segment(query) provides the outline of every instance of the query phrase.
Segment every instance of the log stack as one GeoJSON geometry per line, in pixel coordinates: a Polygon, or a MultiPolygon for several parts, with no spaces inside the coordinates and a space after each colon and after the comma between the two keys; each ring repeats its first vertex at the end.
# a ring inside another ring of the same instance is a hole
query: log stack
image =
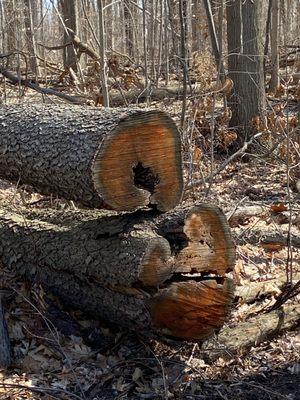
{"type": "Polygon", "coordinates": [[[204,340],[220,329],[228,316],[233,298],[233,284],[226,274],[234,268],[235,250],[226,218],[219,208],[206,204],[201,204],[191,208],[174,207],[180,202],[183,188],[179,134],[172,120],[163,113],[133,110],[124,112],[109,110],[104,111],[48,108],[15,106],[0,109],[1,130],[0,177],[15,181],[20,181],[31,185],[42,193],[52,193],[79,201],[94,209],[59,210],[43,210],[28,206],[10,207],[3,205],[0,211],[0,259],[5,266],[30,280],[41,284],[69,305],[134,330],[188,340],[204,340]],[[138,210],[132,213],[97,209],[102,207],[123,210],[138,210]],[[149,204],[153,207],[140,209],[149,204]]]}

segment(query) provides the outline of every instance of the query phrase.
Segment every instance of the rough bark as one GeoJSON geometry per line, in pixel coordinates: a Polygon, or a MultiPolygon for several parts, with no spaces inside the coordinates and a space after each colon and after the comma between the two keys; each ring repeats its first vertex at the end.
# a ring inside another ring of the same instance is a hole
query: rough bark
{"type": "Polygon", "coordinates": [[[173,121],[164,113],[156,111],[113,109],[100,110],[91,108],[33,105],[1,106],[0,115],[1,124],[0,147],[0,176],[4,179],[33,186],[38,191],[45,194],[53,194],[80,202],[88,207],[107,208],[131,211],[149,204],[156,205],[159,210],[164,211],[174,208],[180,201],[183,189],[181,159],[180,135],[173,121]]]}
{"type": "Polygon", "coordinates": [[[233,269],[235,253],[225,216],[219,209],[208,205],[200,205],[189,210],[176,210],[162,215],[151,211],[119,216],[112,213],[104,215],[103,211],[60,212],[20,209],[14,212],[4,209],[0,211],[0,255],[3,265],[35,282],[39,282],[52,291],[68,304],[127,327],[144,331],[150,330],[180,338],[193,339],[204,339],[220,328],[228,315],[233,297],[233,289],[232,282],[224,277],[225,272],[233,269]],[[213,271],[217,276],[206,276],[213,271]]]}
{"type": "Polygon", "coordinates": [[[268,251],[274,251],[282,249],[284,247],[289,245],[289,236],[290,234],[290,241],[291,245],[295,247],[300,248],[300,242],[299,229],[292,227],[289,235],[288,231],[263,230],[262,228],[255,227],[250,230],[247,230],[239,228],[235,228],[234,234],[236,237],[236,242],[239,244],[244,244],[248,243],[253,244],[258,244],[268,251]]]}
{"type": "MultiPolygon", "coordinates": [[[[78,22],[77,17],[77,0],[60,0],[63,16],[64,23],[66,28],[69,28],[76,34],[78,22]]],[[[75,51],[73,46],[67,46],[64,50],[64,65],[65,69],[70,67],[76,71],[77,71],[77,60],[75,51]]],[[[64,44],[68,43],[70,40],[70,35],[67,29],[64,29],[64,44]]]]}
{"type": "Polygon", "coordinates": [[[300,320],[300,305],[287,304],[280,309],[265,314],[261,314],[247,321],[241,322],[233,328],[229,327],[223,328],[216,339],[205,342],[203,349],[210,360],[221,357],[226,359],[231,358],[236,354],[240,355],[243,354],[252,347],[272,338],[281,333],[299,326],[300,320]]]}
{"type": "Polygon", "coordinates": [[[10,365],[12,361],[10,344],[7,327],[5,319],[4,311],[2,305],[2,295],[0,290],[0,368],[6,368],[10,365]]]}
{"type": "Polygon", "coordinates": [[[225,79],[225,71],[222,59],[222,54],[220,54],[220,52],[215,25],[212,12],[210,0],[204,0],[204,4],[207,18],[208,22],[208,26],[209,30],[213,53],[215,60],[217,69],[220,70],[220,74],[221,82],[223,83],[225,79]]]}
{"type": "Polygon", "coordinates": [[[230,227],[237,227],[237,226],[246,224],[249,220],[251,218],[255,216],[256,217],[260,217],[268,214],[268,208],[263,206],[257,205],[253,205],[255,206],[245,206],[237,209],[227,215],[228,220],[230,227]]]}
{"type": "Polygon", "coordinates": [[[32,4],[31,0],[22,0],[24,1],[25,9],[25,18],[24,20],[26,32],[26,36],[27,46],[29,53],[29,62],[31,70],[37,78],[39,75],[39,71],[37,58],[36,39],[35,41],[34,30],[33,20],[32,9],[32,4]]]}
{"type": "Polygon", "coordinates": [[[278,0],[272,0],[271,13],[271,27],[270,34],[271,56],[271,77],[269,85],[269,90],[275,94],[279,85],[279,61],[278,40],[279,18],[279,4],[278,0]]]}
{"type": "Polygon", "coordinates": [[[248,0],[245,1],[237,0],[227,2],[227,20],[228,58],[228,68],[229,76],[232,80],[234,84],[233,92],[228,99],[228,104],[232,111],[232,117],[230,123],[230,127],[236,127],[241,131],[240,142],[244,142],[245,137],[243,133],[251,132],[251,122],[254,117],[261,115],[265,108],[264,74],[263,73],[263,53],[260,42],[259,2],[248,0]]]}
{"type": "MultiPolygon", "coordinates": [[[[258,282],[252,282],[246,285],[236,287],[235,295],[239,302],[246,303],[251,303],[257,300],[263,299],[269,297],[280,294],[282,290],[286,284],[286,273],[278,276],[274,279],[258,282]]],[[[295,284],[300,278],[300,273],[293,274],[293,283],[295,284]]]]}

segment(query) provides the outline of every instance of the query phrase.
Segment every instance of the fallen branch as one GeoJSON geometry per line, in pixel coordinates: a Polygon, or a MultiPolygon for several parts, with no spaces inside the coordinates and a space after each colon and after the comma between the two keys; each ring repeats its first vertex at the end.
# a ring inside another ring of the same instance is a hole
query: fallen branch
{"type": "Polygon", "coordinates": [[[255,205],[253,206],[246,206],[239,208],[238,208],[232,213],[227,214],[228,221],[231,227],[237,227],[237,226],[245,224],[249,219],[250,218],[254,216],[262,216],[266,214],[267,210],[267,208],[263,206],[255,205]]]}
{"type": "Polygon", "coordinates": [[[254,245],[258,245],[262,246],[265,250],[270,251],[274,251],[279,250],[284,247],[289,245],[289,241],[290,240],[291,245],[294,247],[300,248],[300,237],[299,232],[297,228],[291,228],[290,239],[288,240],[288,233],[286,232],[266,231],[264,231],[256,227],[250,229],[244,230],[240,228],[233,230],[233,234],[235,238],[236,243],[241,245],[249,243],[254,245]]]}
{"type": "Polygon", "coordinates": [[[53,90],[55,89],[48,88],[44,88],[35,83],[31,82],[30,80],[19,77],[15,75],[10,71],[6,68],[0,67],[0,73],[5,77],[12,83],[15,84],[19,84],[25,87],[28,87],[40,93],[47,95],[53,95],[62,99],[70,103],[80,105],[80,104],[84,104],[88,101],[84,97],[78,96],[72,96],[53,90]]]}
{"type": "MultiPolygon", "coordinates": [[[[286,285],[286,274],[282,274],[282,275],[270,280],[259,282],[254,282],[248,283],[242,286],[237,286],[235,293],[236,298],[238,298],[239,302],[246,303],[251,303],[259,299],[269,297],[273,295],[279,295],[286,285]]],[[[300,279],[300,275],[299,273],[294,276],[295,283],[300,279]]]]}
{"type": "MultiPolygon", "coordinates": [[[[260,132],[254,135],[253,135],[249,141],[244,143],[242,147],[236,152],[229,157],[220,167],[207,178],[207,180],[211,182],[210,185],[211,187],[213,178],[218,175],[221,171],[225,169],[228,164],[229,164],[235,159],[240,156],[244,154],[248,148],[254,141],[256,139],[266,133],[264,132],[260,132]]],[[[203,179],[193,181],[186,185],[186,189],[191,189],[198,186],[203,185],[203,179]]]]}
{"type": "Polygon", "coordinates": [[[240,322],[234,327],[224,327],[216,337],[205,342],[202,347],[205,356],[212,360],[216,359],[220,357],[228,359],[234,356],[243,354],[251,348],[267,340],[270,340],[285,331],[290,330],[298,326],[300,322],[300,305],[284,305],[281,309],[265,314],[261,314],[244,322],[240,322]]]}

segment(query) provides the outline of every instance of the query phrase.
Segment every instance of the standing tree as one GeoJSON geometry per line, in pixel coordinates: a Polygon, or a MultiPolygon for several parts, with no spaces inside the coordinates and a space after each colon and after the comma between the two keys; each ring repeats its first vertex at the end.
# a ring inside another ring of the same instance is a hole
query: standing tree
{"type": "Polygon", "coordinates": [[[279,17],[279,0],[272,0],[271,11],[271,28],[270,32],[271,62],[271,78],[269,86],[271,92],[276,93],[276,90],[279,84],[279,64],[278,41],[279,17]]]}
{"type": "Polygon", "coordinates": [[[250,132],[251,121],[254,117],[262,114],[265,108],[265,95],[263,65],[263,51],[260,38],[260,24],[259,11],[260,5],[258,0],[231,0],[227,2],[227,29],[228,51],[228,72],[230,77],[234,83],[233,93],[228,97],[228,104],[232,111],[232,117],[230,123],[231,127],[237,127],[242,134],[240,136],[240,142],[244,140],[245,134],[250,132]]]}
{"type": "Polygon", "coordinates": [[[39,71],[37,59],[37,52],[33,26],[32,0],[24,0],[25,11],[25,15],[24,24],[25,22],[26,36],[27,46],[29,53],[29,62],[31,70],[36,77],[39,75],[39,71]]]}
{"type": "MultiPolygon", "coordinates": [[[[78,24],[77,17],[77,0],[60,0],[61,8],[63,16],[65,27],[70,29],[76,34],[78,29],[77,24],[78,24]]],[[[71,67],[75,70],[77,70],[76,55],[75,50],[73,45],[68,45],[64,50],[64,67],[67,68],[71,67]]],[[[71,36],[66,29],[64,33],[64,43],[66,44],[71,41],[71,36]]]]}

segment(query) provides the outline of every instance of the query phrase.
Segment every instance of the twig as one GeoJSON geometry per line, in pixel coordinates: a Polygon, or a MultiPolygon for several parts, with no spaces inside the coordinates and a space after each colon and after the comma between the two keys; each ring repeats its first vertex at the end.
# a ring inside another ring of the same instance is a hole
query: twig
{"type": "MultiPolygon", "coordinates": [[[[266,133],[264,132],[259,132],[251,137],[251,139],[243,144],[243,145],[237,152],[233,154],[212,174],[208,177],[208,180],[211,180],[223,170],[225,169],[228,164],[238,157],[244,153],[245,153],[248,148],[254,141],[256,139],[266,133]]],[[[202,180],[203,179],[194,181],[187,185],[186,189],[190,189],[194,187],[196,187],[202,184],[202,180]]]]}

